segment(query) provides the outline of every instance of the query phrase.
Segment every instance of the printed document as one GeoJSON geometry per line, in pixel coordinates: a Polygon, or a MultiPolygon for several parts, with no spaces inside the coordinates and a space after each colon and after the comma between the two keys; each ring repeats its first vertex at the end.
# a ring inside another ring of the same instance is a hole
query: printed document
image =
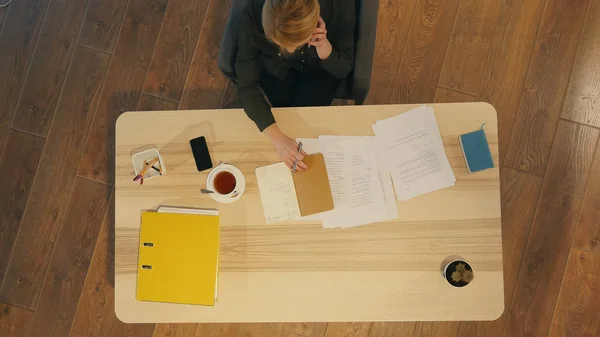
{"type": "Polygon", "coordinates": [[[382,156],[377,154],[377,144],[373,137],[322,136],[318,139],[297,139],[303,142],[303,148],[308,154],[320,151],[324,156],[334,203],[334,210],[303,218],[307,220],[322,220],[325,228],[350,227],[397,218],[397,206],[394,196],[390,177],[380,160],[382,156]]]}
{"type": "Polygon", "coordinates": [[[409,199],[422,194],[434,191],[454,185],[455,177],[447,158],[434,113],[432,108],[423,106],[393,117],[379,121],[372,126],[377,138],[381,138],[380,146],[387,155],[385,156],[388,160],[387,164],[396,190],[397,197],[402,201],[409,199]]]}

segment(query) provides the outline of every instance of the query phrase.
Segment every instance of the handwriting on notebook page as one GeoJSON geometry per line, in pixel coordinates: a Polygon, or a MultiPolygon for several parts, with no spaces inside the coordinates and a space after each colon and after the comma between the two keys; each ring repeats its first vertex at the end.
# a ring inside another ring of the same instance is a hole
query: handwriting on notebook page
{"type": "Polygon", "coordinates": [[[260,194],[265,216],[267,223],[274,223],[299,218],[300,216],[300,210],[291,171],[283,162],[262,167],[256,168],[257,181],[259,185],[260,194]]]}

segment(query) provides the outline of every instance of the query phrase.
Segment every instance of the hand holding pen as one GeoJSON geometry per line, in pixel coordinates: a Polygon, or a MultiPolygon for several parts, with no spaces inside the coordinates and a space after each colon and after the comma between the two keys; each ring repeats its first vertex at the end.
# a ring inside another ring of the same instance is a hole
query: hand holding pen
{"type": "Polygon", "coordinates": [[[308,168],[302,161],[307,154],[299,146],[295,140],[289,137],[279,130],[276,123],[271,125],[263,131],[271,140],[281,160],[292,170],[295,162],[297,171],[301,172],[308,168]]]}
{"type": "MultiPolygon", "coordinates": [[[[299,159],[297,158],[294,162],[292,169],[293,172],[297,172],[298,165],[299,159]]],[[[302,146],[303,146],[302,142],[299,142],[298,148],[297,152],[301,154],[302,152],[302,146]]]]}

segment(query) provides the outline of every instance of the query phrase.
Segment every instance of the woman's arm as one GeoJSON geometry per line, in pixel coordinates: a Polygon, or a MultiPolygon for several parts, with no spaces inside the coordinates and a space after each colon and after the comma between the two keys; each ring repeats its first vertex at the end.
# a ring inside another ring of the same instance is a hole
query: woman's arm
{"type": "Polygon", "coordinates": [[[356,17],[355,4],[353,0],[335,0],[333,17],[329,25],[330,29],[328,33],[328,38],[331,44],[331,53],[327,58],[319,60],[323,69],[338,79],[342,79],[348,76],[354,65],[355,45],[355,25],[356,17]]]}
{"type": "Polygon", "coordinates": [[[261,59],[260,61],[261,51],[252,41],[252,32],[255,28],[250,15],[250,10],[243,12],[243,20],[239,36],[238,45],[238,50],[235,63],[236,75],[236,81],[235,85],[238,96],[248,117],[254,121],[260,130],[270,139],[281,159],[291,169],[297,159],[297,171],[302,171],[308,167],[302,162],[305,152],[299,152],[295,141],[281,132],[276,123],[273,115],[270,106],[265,99],[260,87],[261,59]]]}
{"type": "Polygon", "coordinates": [[[254,121],[261,132],[266,128],[275,123],[271,109],[260,89],[261,59],[260,61],[261,51],[252,41],[252,33],[255,28],[250,17],[250,9],[248,6],[241,16],[242,21],[238,41],[238,49],[235,64],[236,78],[235,85],[236,91],[241,102],[248,117],[254,121]]]}

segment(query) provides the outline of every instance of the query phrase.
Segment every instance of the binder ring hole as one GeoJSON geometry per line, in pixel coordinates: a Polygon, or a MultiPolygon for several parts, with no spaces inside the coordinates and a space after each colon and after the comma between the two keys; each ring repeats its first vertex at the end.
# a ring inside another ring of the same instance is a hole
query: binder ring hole
{"type": "Polygon", "coordinates": [[[149,247],[153,247],[153,243],[148,242],[144,242],[143,245],[144,246],[149,247]]]}
{"type": "Polygon", "coordinates": [[[144,269],[148,269],[148,270],[152,269],[152,266],[148,265],[142,265],[143,270],[144,269]]]}

